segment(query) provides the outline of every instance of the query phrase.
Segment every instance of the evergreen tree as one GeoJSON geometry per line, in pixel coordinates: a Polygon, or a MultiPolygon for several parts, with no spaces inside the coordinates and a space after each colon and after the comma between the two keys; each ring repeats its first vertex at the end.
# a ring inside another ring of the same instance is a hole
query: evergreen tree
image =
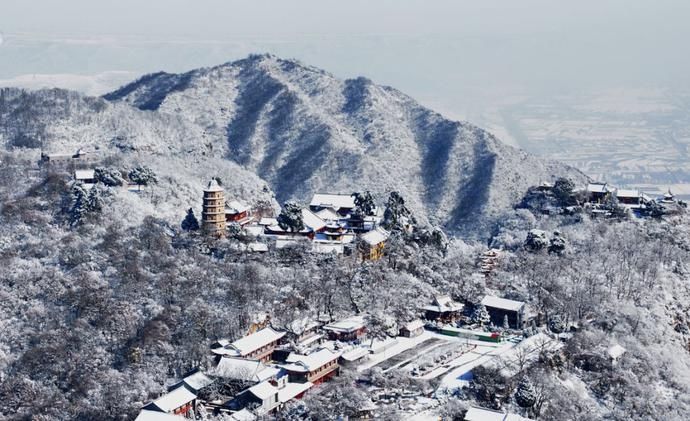
{"type": "Polygon", "coordinates": [[[405,205],[404,199],[397,191],[392,191],[389,196],[384,214],[384,219],[383,223],[384,227],[392,231],[405,231],[407,223],[408,224],[414,225],[415,221],[410,211],[405,205]]]}
{"type": "Polygon", "coordinates": [[[94,177],[96,181],[104,184],[109,187],[122,186],[124,182],[121,175],[119,170],[97,167],[94,171],[94,177]]]}
{"type": "Polygon", "coordinates": [[[483,326],[489,323],[491,319],[489,314],[486,308],[483,304],[477,304],[474,309],[471,318],[472,322],[479,324],[483,326]]]}
{"type": "Polygon", "coordinates": [[[537,395],[533,385],[529,379],[525,375],[520,381],[517,388],[515,395],[515,400],[518,405],[524,408],[529,408],[535,405],[537,399],[537,395]]]}
{"type": "Polygon", "coordinates": [[[181,228],[186,231],[194,231],[199,230],[200,226],[192,208],[189,208],[187,212],[186,216],[182,222],[181,228]]]}
{"type": "Polygon", "coordinates": [[[566,178],[558,178],[555,182],[552,190],[554,197],[558,200],[559,205],[563,206],[567,206],[573,203],[573,199],[572,198],[575,185],[572,181],[566,178]]]}
{"type": "Polygon", "coordinates": [[[503,329],[507,330],[510,329],[509,318],[508,320],[508,315],[504,315],[503,324],[503,329]]]}
{"type": "Polygon", "coordinates": [[[293,202],[286,202],[283,207],[280,214],[277,219],[280,227],[284,230],[292,232],[297,232],[304,229],[304,225],[301,206],[293,202]]]}
{"type": "Polygon", "coordinates": [[[545,232],[541,230],[533,229],[528,232],[527,237],[524,244],[525,248],[532,251],[538,251],[544,249],[548,244],[547,236],[545,232]]]}
{"type": "Polygon", "coordinates": [[[147,186],[152,184],[156,184],[158,180],[156,174],[149,168],[144,166],[140,166],[131,170],[128,175],[129,180],[133,182],[139,186],[139,190],[142,185],[147,186]]]}
{"type": "Polygon", "coordinates": [[[98,185],[94,185],[89,191],[86,200],[86,210],[89,212],[100,212],[103,207],[104,201],[103,197],[104,193],[98,185]]]}
{"type": "Polygon", "coordinates": [[[373,197],[369,191],[365,191],[364,193],[357,192],[352,194],[356,208],[355,209],[355,214],[356,214],[363,218],[374,214],[375,207],[375,203],[373,197]]]}
{"type": "Polygon", "coordinates": [[[69,211],[69,219],[70,225],[75,226],[79,224],[83,217],[88,211],[88,194],[81,183],[76,183],[72,186],[71,195],[71,202],[72,204],[69,211]]]}

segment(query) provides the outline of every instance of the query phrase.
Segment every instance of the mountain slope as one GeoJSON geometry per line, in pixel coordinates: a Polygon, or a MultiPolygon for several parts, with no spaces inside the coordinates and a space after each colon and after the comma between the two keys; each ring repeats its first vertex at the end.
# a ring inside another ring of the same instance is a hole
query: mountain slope
{"type": "Polygon", "coordinates": [[[104,97],[109,100],[126,102],[142,109],[179,116],[201,127],[211,143],[230,159],[255,172],[269,183],[281,201],[292,198],[305,200],[315,191],[349,192],[359,189],[369,189],[381,195],[393,189],[401,191],[418,214],[453,231],[468,234],[485,230],[495,218],[514,204],[529,186],[562,174],[583,182],[584,176],[576,170],[557,163],[544,161],[503,144],[490,134],[470,124],[451,121],[421,106],[409,97],[392,88],[379,86],[364,78],[341,81],[324,71],[292,61],[264,55],[257,56],[207,69],[200,69],[181,75],[151,74],[104,97]]]}
{"type": "Polygon", "coordinates": [[[55,90],[34,94],[5,94],[5,115],[9,117],[3,131],[7,145],[60,149],[90,146],[117,153],[153,156],[172,178],[184,175],[193,179],[195,185],[221,171],[232,194],[254,195],[265,182],[280,202],[290,199],[305,201],[316,191],[347,192],[369,189],[383,201],[390,190],[400,191],[420,220],[440,225],[455,233],[485,237],[498,217],[517,203],[530,185],[565,175],[581,183],[586,178],[579,172],[562,164],[541,160],[500,143],[494,136],[468,123],[451,121],[421,105],[393,88],[377,85],[365,78],[340,80],[322,70],[293,61],[264,55],[180,74],[157,73],[146,76],[98,99],[55,90]],[[242,193],[237,189],[246,184],[253,186],[242,193]],[[177,164],[187,169],[176,174],[177,164]],[[17,135],[28,132],[23,140],[17,135]],[[217,163],[209,168],[207,162],[217,163]]]}

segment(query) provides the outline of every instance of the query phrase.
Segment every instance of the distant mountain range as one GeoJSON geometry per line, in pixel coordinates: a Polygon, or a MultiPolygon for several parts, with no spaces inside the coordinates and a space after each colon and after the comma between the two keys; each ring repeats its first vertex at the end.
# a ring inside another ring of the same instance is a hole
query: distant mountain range
{"type": "Polygon", "coordinates": [[[56,151],[95,147],[102,153],[119,154],[149,163],[181,191],[173,197],[170,208],[199,205],[198,189],[207,178],[220,174],[229,193],[248,197],[272,191],[278,203],[290,199],[306,201],[314,191],[348,193],[358,190],[371,190],[382,201],[391,189],[402,193],[420,220],[443,226],[452,233],[486,238],[496,220],[519,201],[528,187],[563,175],[582,183],[587,178],[578,171],[561,163],[543,160],[505,145],[489,133],[468,123],[452,121],[418,104],[411,98],[393,88],[377,85],[365,78],[341,80],[317,68],[267,55],[255,55],[239,61],[180,74],[158,73],[147,75],[99,99],[59,90],[28,92],[5,88],[0,97],[0,141],[10,148],[25,147],[56,151]]]}

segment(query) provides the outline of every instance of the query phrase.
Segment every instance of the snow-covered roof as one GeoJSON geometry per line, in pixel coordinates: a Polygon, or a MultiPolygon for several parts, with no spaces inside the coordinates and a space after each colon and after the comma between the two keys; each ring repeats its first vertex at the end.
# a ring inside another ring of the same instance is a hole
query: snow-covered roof
{"type": "Polygon", "coordinates": [[[525,303],[520,301],[516,301],[487,295],[482,299],[481,304],[487,307],[496,308],[504,310],[513,311],[520,311],[524,307],[525,303]]]}
{"type": "Polygon", "coordinates": [[[254,252],[266,252],[269,250],[268,245],[264,243],[254,242],[249,244],[248,245],[247,247],[249,251],[254,252]]]}
{"type": "Polygon", "coordinates": [[[404,325],[404,328],[409,331],[414,331],[418,329],[423,328],[425,324],[422,320],[418,319],[410,322],[404,325]]]}
{"type": "Polygon", "coordinates": [[[135,419],[135,421],[180,421],[185,420],[185,418],[163,412],[143,409],[135,419]]]}
{"type": "Polygon", "coordinates": [[[173,390],[153,401],[152,404],[163,411],[170,412],[187,404],[195,400],[197,396],[186,388],[181,386],[173,390]]]}
{"type": "Polygon", "coordinates": [[[385,230],[381,228],[377,228],[362,235],[361,234],[361,239],[368,244],[373,246],[381,243],[382,242],[386,241],[390,234],[385,230]]]}
{"type": "Polygon", "coordinates": [[[225,212],[231,214],[237,214],[248,211],[249,207],[245,204],[237,200],[231,200],[233,201],[226,202],[225,212]]]}
{"type": "Polygon", "coordinates": [[[260,382],[274,377],[279,373],[279,369],[275,367],[270,367],[257,360],[251,360],[234,357],[222,357],[217,365],[209,372],[213,375],[228,379],[250,381],[260,382]]]}
{"type": "Polygon", "coordinates": [[[440,296],[435,296],[432,304],[423,307],[424,310],[440,313],[452,311],[460,311],[464,308],[463,304],[453,301],[451,297],[446,295],[442,295],[440,296]]]}
{"type": "Polygon", "coordinates": [[[281,403],[287,402],[293,399],[302,393],[313,387],[313,383],[309,382],[301,383],[292,382],[288,382],[283,388],[279,389],[278,394],[278,398],[281,403]]]}
{"type": "Polygon", "coordinates": [[[339,358],[340,353],[332,351],[326,348],[321,349],[308,355],[290,354],[287,361],[290,363],[282,366],[286,370],[296,372],[308,372],[313,371],[321,367],[330,362],[339,358]]]}
{"type": "Polygon", "coordinates": [[[246,409],[242,409],[242,410],[235,412],[231,415],[230,414],[230,419],[234,421],[253,421],[257,419],[257,418],[253,413],[246,409]]]}
{"type": "Polygon", "coordinates": [[[468,410],[465,415],[465,421],[531,421],[530,419],[522,417],[520,415],[493,410],[475,407],[471,406],[468,410]]]}
{"type": "Polygon", "coordinates": [[[75,173],[75,179],[77,180],[81,180],[94,179],[95,177],[95,171],[93,170],[76,170],[75,173]]]}
{"type": "Polygon", "coordinates": [[[186,384],[192,389],[197,391],[213,383],[214,380],[210,378],[200,371],[197,372],[182,379],[182,381],[186,384]]]}
{"type": "Polygon", "coordinates": [[[314,231],[318,231],[326,226],[326,222],[320,218],[314,213],[307,209],[302,209],[302,216],[304,225],[314,231]]]}
{"type": "Polygon", "coordinates": [[[259,222],[259,225],[265,226],[269,226],[278,225],[278,222],[276,218],[262,217],[259,222]]]}
{"type": "Polygon", "coordinates": [[[594,193],[606,193],[609,191],[608,187],[606,183],[589,183],[586,190],[589,192],[594,193]]]}
{"type": "Polygon", "coordinates": [[[223,191],[222,187],[219,185],[216,179],[213,179],[209,181],[209,182],[204,190],[204,191],[208,192],[212,192],[223,191]]]}
{"type": "Polygon", "coordinates": [[[344,332],[346,333],[355,331],[364,327],[364,318],[361,316],[355,316],[348,318],[331,323],[323,327],[323,329],[338,332],[344,332]]]}
{"type": "Polygon", "coordinates": [[[274,386],[268,381],[263,381],[249,388],[248,391],[260,399],[263,400],[269,399],[270,397],[274,396],[278,393],[278,389],[274,386]]]}
{"type": "Polygon", "coordinates": [[[361,347],[357,347],[344,353],[342,355],[343,360],[350,361],[354,361],[358,360],[363,357],[369,355],[369,350],[366,348],[361,347]]]}
{"type": "Polygon", "coordinates": [[[331,209],[330,208],[326,208],[316,212],[317,216],[325,221],[338,221],[341,217],[331,209]]]}
{"type": "Polygon", "coordinates": [[[639,190],[633,189],[618,189],[616,192],[616,197],[620,198],[624,197],[625,198],[638,198],[641,196],[639,190]]]}
{"type": "Polygon", "coordinates": [[[342,354],[341,358],[346,361],[356,361],[360,359],[369,355],[369,349],[367,348],[357,347],[342,354]]]}
{"type": "Polygon", "coordinates": [[[267,327],[233,342],[229,345],[230,349],[235,350],[240,357],[251,353],[281,338],[285,335],[285,332],[278,332],[269,327],[267,327]]]}
{"type": "Polygon", "coordinates": [[[331,208],[337,211],[342,208],[351,209],[355,207],[354,199],[351,195],[333,194],[320,194],[316,193],[313,197],[310,203],[310,207],[316,207],[331,208]]]}
{"type": "Polygon", "coordinates": [[[613,359],[617,359],[623,355],[627,350],[622,346],[618,344],[615,344],[607,349],[607,352],[609,356],[613,359]]]}

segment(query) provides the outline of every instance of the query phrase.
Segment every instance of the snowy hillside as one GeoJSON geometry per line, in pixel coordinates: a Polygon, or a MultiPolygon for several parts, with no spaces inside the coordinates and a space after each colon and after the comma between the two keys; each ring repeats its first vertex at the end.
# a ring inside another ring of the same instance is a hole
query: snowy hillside
{"type": "Polygon", "coordinates": [[[319,69],[268,55],[263,55],[179,75],[161,73],[149,75],[104,97],[109,100],[129,103],[141,109],[178,117],[196,127],[210,153],[221,154],[249,169],[268,182],[280,201],[295,198],[305,201],[315,191],[351,192],[356,189],[368,189],[382,196],[391,189],[401,191],[418,215],[455,232],[475,233],[489,226],[494,218],[517,202],[529,186],[562,174],[580,181],[585,177],[575,170],[557,163],[542,161],[503,144],[490,134],[470,124],[450,121],[418,104],[414,100],[392,88],[379,86],[364,78],[342,81],[319,69]]]}
{"type": "Polygon", "coordinates": [[[168,203],[171,211],[159,215],[168,218],[178,217],[180,208],[197,204],[201,182],[217,174],[226,181],[230,193],[252,201],[268,187],[280,202],[290,199],[305,201],[316,191],[348,193],[369,188],[381,201],[388,191],[400,190],[420,220],[443,226],[451,232],[468,235],[489,233],[495,220],[519,201],[528,187],[563,175],[584,182],[582,173],[559,163],[540,160],[503,144],[492,135],[468,123],[450,121],[392,88],[379,86],[366,79],[340,80],[321,70],[292,61],[265,55],[181,74],[156,73],[146,76],[99,99],[60,90],[49,90],[29,93],[8,88],[0,95],[1,140],[7,147],[70,153],[79,148],[98,149],[100,154],[114,154],[126,162],[141,161],[170,179],[169,189],[183,192],[181,198],[168,203]]]}

